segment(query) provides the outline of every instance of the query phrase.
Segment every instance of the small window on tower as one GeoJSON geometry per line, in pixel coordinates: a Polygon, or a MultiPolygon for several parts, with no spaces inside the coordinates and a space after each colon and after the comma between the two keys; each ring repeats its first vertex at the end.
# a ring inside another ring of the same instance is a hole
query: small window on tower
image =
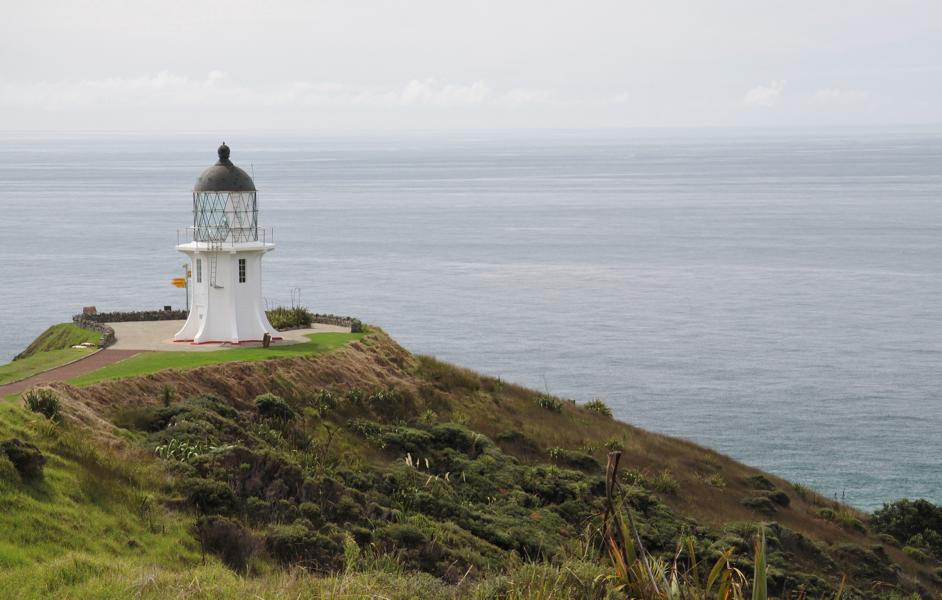
{"type": "Polygon", "coordinates": [[[246,259],[239,259],[238,263],[239,277],[239,283],[245,283],[246,279],[246,259]]]}
{"type": "Polygon", "coordinates": [[[196,262],[196,282],[201,284],[202,280],[202,263],[201,259],[197,259],[196,262]]]}

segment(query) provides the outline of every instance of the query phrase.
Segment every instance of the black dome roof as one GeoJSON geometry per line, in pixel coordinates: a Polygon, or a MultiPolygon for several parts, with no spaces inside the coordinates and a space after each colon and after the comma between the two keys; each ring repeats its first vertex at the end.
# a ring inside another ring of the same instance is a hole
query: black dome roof
{"type": "Polygon", "coordinates": [[[194,188],[194,192],[215,191],[257,191],[252,178],[244,171],[232,163],[229,159],[230,149],[224,142],[218,149],[219,161],[204,171],[197,180],[194,188]]]}

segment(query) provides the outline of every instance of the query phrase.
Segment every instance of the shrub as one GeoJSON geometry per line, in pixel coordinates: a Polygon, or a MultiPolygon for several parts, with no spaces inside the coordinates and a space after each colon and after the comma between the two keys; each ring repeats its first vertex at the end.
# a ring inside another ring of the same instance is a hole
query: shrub
{"type": "Polygon", "coordinates": [[[274,328],[279,330],[284,329],[309,327],[313,319],[313,315],[306,308],[300,307],[277,307],[265,312],[269,321],[274,328]]]}
{"type": "Polygon", "coordinates": [[[340,543],[328,537],[313,531],[301,520],[289,525],[276,526],[267,535],[265,539],[265,545],[271,555],[282,564],[301,563],[307,566],[321,567],[328,568],[336,565],[343,551],[340,543]]]}
{"type": "Polygon", "coordinates": [[[9,461],[14,467],[22,479],[28,481],[42,478],[45,458],[37,447],[31,443],[22,441],[17,438],[13,438],[0,443],[0,452],[4,453],[9,461]]]}
{"type": "Polygon", "coordinates": [[[192,478],[184,481],[182,487],[189,503],[195,507],[202,515],[219,514],[228,514],[233,512],[237,506],[238,502],[231,488],[223,482],[201,478],[192,478]]]}
{"type": "Polygon", "coordinates": [[[257,545],[256,541],[249,531],[242,527],[239,523],[228,518],[214,515],[199,519],[197,526],[199,536],[205,550],[217,556],[228,566],[236,571],[243,572],[247,570],[249,560],[254,553],[257,545]]]}
{"type": "Polygon", "coordinates": [[[347,427],[350,431],[357,435],[370,440],[376,439],[383,430],[382,426],[378,423],[374,421],[366,419],[353,419],[348,422],[347,427]]]}
{"type": "Polygon", "coordinates": [[[600,468],[599,463],[589,454],[582,452],[571,451],[561,448],[555,447],[548,450],[548,454],[553,461],[561,465],[579,469],[593,471],[597,472],[600,468]]]}
{"type": "Polygon", "coordinates": [[[155,453],[161,458],[170,461],[177,461],[185,463],[191,463],[200,457],[204,450],[199,442],[180,441],[174,438],[167,443],[155,446],[155,453]]]}
{"type": "Polygon", "coordinates": [[[784,507],[788,507],[790,503],[790,499],[788,495],[784,492],[780,490],[777,490],[770,492],[766,495],[771,501],[780,506],[784,507]]]}
{"type": "Polygon", "coordinates": [[[808,487],[802,484],[798,483],[793,483],[792,486],[794,491],[799,498],[806,501],[814,502],[816,496],[815,492],[808,487]]]}
{"type": "Polygon", "coordinates": [[[560,504],[568,500],[581,499],[585,489],[585,475],[579,472],[559,468],[555,466],[546,466],[540,465],[527,468],[522,475],[520,486],[523,491],[539,497],[542,502],[552,504],[560,504]]]}
{"type": "Polygon", "coordinates": [[[113,421],[117,426],[134,431],[155,432],[166,428],[170,422],[180,411],[180,407],[139,406],[129,405],[120,409],[115,413],[113,421]]]}
{"type": "Polygon", "coordinates": [[[344,396],[345,402],[351,405],[356,406],[362,406],[364,399],[364,392],[358,388],[354,387],[347,390],[344,396]]]}
{"type": "Polygon", "coordinates": [[[716,488],[725,488],[727,484],[725,479],[720,473],[696,473],[695,476],[701,482],[716,488]]]}
{"type": "Polygon", "coordinates": [[[882,533],[875,535],[881,542],[892,546],[899,547],[899,542],[892,536],[888,534],[882,533]]]}
{"type": "Polygon", "coordinates": [[[260,417],[280,420],[286,422],[295,419],[296,415],[293,409],[281,398],[275,394],[267,393],[258,396],[255,400],[256,409],[260,417]]]}
{"type": "Polygon", "coordinates": [[[906,546],[901,549],[905,554],[914,560],[921,563],[927,562],[930,558],[928,554],[922,549],[911,546],[906,546]]]}
{"type": "Polygon", "coordinates": [[[671,470],[665,469],[656,474],[646,481],[652,490],[662,493],[672,495],[676,494],[679,490],[679,482],[673,476],[671,470]]]}
{"type": "Polygon", "coordinates": [[[561,400],[540,393],[537,398],[537,404],[542,408],[552,412],[561,413],[563,405],[561,400]]]}
{"type": "Polygon", "coordinates": [[[58,395],[53,389],[44,387],[32,388],[23,394],[24,403],[27,408],[32,411],[40,414],[53,421],[57,422],[60,417],[60,401],[58,395]]]}
{"type": "Polygon", "coordinates": [[[745,498],[741,502],[742,505],[757,512],[769,515],[776,513],[776,506],[767,496],[754,496],[745,498]]]}
{"type": "Polygon", "coordinates": [[[322,389],[316,393],[310,401],[310,403],[315,410],[322,416],[334,410],[338,407],[339,401],[338,397],[330,390],[326,389],[322,389]]]}
{"type": "Polygon", "coordinates": [[[837,510],[827,507],[823,507],[816,512],[820,518],[826,521],[832,522],[842,527],[861,533],[866,533],[866,528],[863,522],[858,519],[853,511],[843,509],[837,510]]]}
{"type": "Polygon", "coordinates": [[[855,515],[852,511],[846,510],[839,510],[836,514],[836,522],[843,527],[857,532],[863,534],[867,532],[865,524],[859,519],[855,515]]]}
{"type": "Polygon", "coordinates": [[[521,431],[513,430],[500,432],[494,438],[503,445],[513,447],[516,452],[535,456],[543,453],[542,449],[536,442],[521,431]]]}
{"type": "Polygon", "coordinates": [[[856,544],[848,543],[839,543],[830,547],[828,553],[834,561],[848,569],[850,576],[863,577],[872,580],[891,578],[895,577],[894,567],[881,546],[866,548],[856,544]]]}
{"type": "Polygon", "coordinates": [[[390,446],[397,448],[404,453],[414,453],[418,459],[419,454],[427,453],[433,449],[433,436],[429,433],[419,429],[408,427],[396,427],[386,431],[380,436],[381,444],[383,447],[390,446]]]}
{"type": "Polygon", "coordinates": [[[929,553],[937,557],[942,557],[942,535],[934,531],[927,529],[921,533],[914,535],[907,541],[906,545],[916,547],[925,550],[929,553]]]}
{"type": "Polygon", "coordinates": [[[584,407],[588,410],[610,418],[612,417],[612,412],[605,402],[600,399],[593,399],[585,404],[584,407]]]}
{"type": "Polygon", "coordinates": [[[624,444],[619,440],[615,438],[610,438],[604,445],[605,448],[610,451],[624,451],[624,444]]]}
{"type": "Polygon", "coordinates": [[[906,543],[912,536],[929,531],[942,535],[942,508],[922,499],[913,500],[903,499],[892,503],[886,504],[880,509],[875,511],[870,521],[876,531],[892,535],[900,543],[906,543]]]}
{"type": "Polygon", "coordinates": [[[321,505],[310,502],[302,502],[298,508],[302,517],[315,524],[320,523],[323,519],[321,505]]]}
{"type": "Polygon", "coordinates": [[[767,491],[771,491],[776,489],[776,486],[767,478],[763,475],[754,475],[745,479],[746,484],[753,489],[767,491]]]}
{"type": "Polygon", "coordinates": [[[426,534],[418,528],[413,525],[404,523],[387,525],[376,532],[377,539],[384,540],[389,540],[395,543],[399,547],[411,548],[425,545],[428,541],[426,534]]]}
{"type": "Polygon", "coordinates": [[[397,389],[391,386],[390,388],[374,390],[366,399],[366,402],[372,412],[376,415],[387,420],[398,420],[415,414],[415,404],[414,399],[408,391],[397,389]]]}

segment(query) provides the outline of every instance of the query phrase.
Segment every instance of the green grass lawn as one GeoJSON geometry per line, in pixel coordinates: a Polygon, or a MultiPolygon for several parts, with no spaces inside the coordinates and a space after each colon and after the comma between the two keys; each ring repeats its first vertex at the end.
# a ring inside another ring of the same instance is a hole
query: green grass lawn
{"type": "Polygon", "coordinates": [[[64,349],[42,352],[33,355],[4,365],[0,365],[0,384],[12,383],[76,360],[93,353],[95,349],[77,349],[67,348],[64,349]]]}
{"type": "Polygon", "coordinates": [[[69,425],[56,425],[16,405],[0,405],[0,441],[13,437],[36,444],[46,459],[43,478],[33,481],[22,480],[4,454],[0,451],[0,589],[4,598],[28,597],[32,598],[75,597],[59,589],[90,575],[84,572],[88,558],[95,558],[106,564],[117,559],[127,560],[141,570],[149,564],[194,565],[199,563],[198,544],[187,531],[188,523],[164,509],[155,498],[164,476],[161,470],[150,462],[126,460],[104,452],[90,443],[87,432],[69,425]]]}
{"type": "Polygon", "coordinates": [[[24,358],[0,366],[0,385],[15,382],[84,357],[93,352],[95,349],[73,349],[72,346],[87,342],[97,344],[100,338],[100,334],[79,327],[71,323],[64,323],[51,326],[29,345],[23,354],[24,358]]]}
{"type": "Polygon", "coordinates": [[[366,333],[325,332],[306,335],[310,341],[302,343],[268,348],[239,348],[209,352],[192,352],[180,351],[143,353],[83,375],[68,381],[72,385],[82,386],[104,381],[144,375],[167,369],[190,369],[203,366],[231,362],[249,362],[306,355],[314,355],[323,354],[343,346],[350,342],[361,339],[366,333]]]}
{"type": "Polygon", "coordinates": [[[22,354],[24,358],[40,353],[70,348],[75,345],[86,343],[97,344],[100,339],[100,334],[80,327],[72,323],[62,323],[50,327],[32,342],[22,354]]]}

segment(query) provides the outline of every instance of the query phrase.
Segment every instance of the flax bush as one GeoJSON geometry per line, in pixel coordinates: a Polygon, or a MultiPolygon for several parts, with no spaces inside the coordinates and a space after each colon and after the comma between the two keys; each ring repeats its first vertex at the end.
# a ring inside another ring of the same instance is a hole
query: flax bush
{"type": "Polygon", "coordinates": [[[24,405],[31,411],[41,414],[50,420],[56,422],[60,421],[60,401],[57,393],[52,388],[39,387],[41,388],[32,388],[23,394],[24,405]]]}

